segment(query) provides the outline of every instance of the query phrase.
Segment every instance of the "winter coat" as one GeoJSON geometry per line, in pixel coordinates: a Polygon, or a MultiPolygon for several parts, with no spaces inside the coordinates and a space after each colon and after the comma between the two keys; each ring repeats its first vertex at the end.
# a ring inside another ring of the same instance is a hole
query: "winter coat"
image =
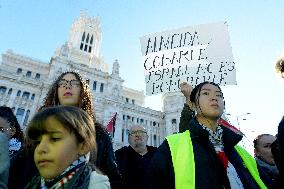
{"type": "MultiPolygon", "coordinates": [[[[219,189],[225,184],[226,188],[230,188],[226,170],[224,168],[222,163],[218,157],[212,144],[209,140],[209,136],[207,131],[203,129],[196,119],[192,119],[189,124],[189,130],[193,148],[195,163],[195,188],[200,189],[210,188],[211,189],[219,189]]],[[[146,187],[150,189],[152,188],[175,189],[175,178],[170,149],[167,141],[164,141],[162,145],[159,147],[150,164],[147,176],[149,183],[146,187]]],[[[224,151],[230,162],[234,166],[245,189],[255,189],[259,188],[238,154],[233,147],[242,139],[242,136],[237,134],[226,127],[221,126],[223,130],[224,151]]],[[[191,174],[191,170],[188,170],[188,174],[191,174]]]]}
{"type": "Polygon", "coordinates": [[[141,183],[145,182],[144,177],[150,161],[157,149],[156,147],[150,146],[146,146],[148,152],[142,156],[138,153],[130,146],[119,148],[115,153],[116,158],[119,170],[122,175],[122,179],[123,187],[121,188],[127,189],[131,189],[133,188],[138,189],[143,188],[141,183]]]}
{"type": "Polygon", "coordinates": [[[96,132],[97,152],[97,157],[96,162],[95,164],[98,169],[108,176],[109,180],[110,180],[111,186],[112,189],[116,189],[121,188],[121,175],[119,172],[113,148],[111,136],[109,134],[106,130],[104,126],[98,126],[98,123],[96,123],[96,132]]]}
{"type": "Polygon", "coordinates": [[[10,161],[8,147],[8,139],[6,135],[4,133],[0,132],[0,187],[1,189],[5,189],[7,188],[9,172],[10,161]]]}
{"type": "Polygon", "coordinates": [[[283,188],[284,184],[284,116],[278,126],[278,129],[277,138],[271,145],[271,150],[274,157],[275,163],[276,164],[279,171],[279,177],[275,179],[274,188],[278,189],[279,188],[283,188]]]}

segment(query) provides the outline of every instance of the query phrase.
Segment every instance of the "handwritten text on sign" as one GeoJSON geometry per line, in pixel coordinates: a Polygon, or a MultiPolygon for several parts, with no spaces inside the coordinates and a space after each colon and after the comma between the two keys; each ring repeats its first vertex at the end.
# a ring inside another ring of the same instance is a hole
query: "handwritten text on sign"
{"type": "Polygon", "coordinates": [[[226,23],[217,23],[211,24],[203,25],[158,33],[142,37],[141,42],[145,74],[146,90],[146,95],[174,91],[179,91],[179,86],[181,82],[185,81],[194,86],[204,81],[212,81],[221,85],[232,84],[236,84],[235,73],[235,65],[229,41],[229,37],[226,23]]]}

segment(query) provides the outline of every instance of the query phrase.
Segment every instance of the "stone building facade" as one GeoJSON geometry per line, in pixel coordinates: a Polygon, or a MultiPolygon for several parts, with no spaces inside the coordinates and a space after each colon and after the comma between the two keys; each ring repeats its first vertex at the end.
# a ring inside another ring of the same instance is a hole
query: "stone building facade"
{"type": "Polygon", "coordinates": [[[68,70],[74,70],[79,72],[88,83],[93,94],[94,110],[98,121],[106,125],[113,115],[117,112],[116,126],[113,140],[114,148],[116,149],[128,144],[128,129],[134,124],[141,124],[145,126],[148,131],[149,136],[148,145],[159,146],[167,135],[178,132],[179,117],[183,106],[184,100],[180,93],[171,93],[163,95],[163,111],[158,111],[144,107],[145,91],[139,91],[123,86],[124,80],[120,77],[118,59],[113,62],[111,74],[108,71],[108,65],[101,56],[100,47],[102,40],[102,34],[99,19],[90,17],[85,13],[81,13],[80,17],[72,23],[68,41],[56,50],[48,63],[18,54],[10,50],[2,54],[2,60],[0,63],[0,106],[8,106],[12,108],[23,129],[25,128],[30,118],[36,113],[47,93],[49,87],[59,74],[68,70]]]}

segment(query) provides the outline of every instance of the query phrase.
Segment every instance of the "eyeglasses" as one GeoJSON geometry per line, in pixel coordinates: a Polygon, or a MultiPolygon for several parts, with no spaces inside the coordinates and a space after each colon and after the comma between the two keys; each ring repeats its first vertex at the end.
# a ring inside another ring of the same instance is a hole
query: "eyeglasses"
{"type": "Polygon", "coordinates": [[[70,81],[63,79],[62,79],[58,82],[58,86],[62,88],[67,86],[68,84],[69,83],[71,87],[79,87],[80,85],[80,81],[78,80],[68,80],[70,81]]]}
{"type": "Polygon", "coordinates": [[[11,130],[11,128],[10,127],[6,128],[1,127],[0,130],[0,132],[4,132],[3,133],[11,130]]]}
{"type": "Polygon", "coordinates": [[[134,135],[141,135],[139,136],[144,135],[148,132],[146,132],[141,130],[138,130],[136,131],[131,132],[128,134],[133,136],[134,135]]]}

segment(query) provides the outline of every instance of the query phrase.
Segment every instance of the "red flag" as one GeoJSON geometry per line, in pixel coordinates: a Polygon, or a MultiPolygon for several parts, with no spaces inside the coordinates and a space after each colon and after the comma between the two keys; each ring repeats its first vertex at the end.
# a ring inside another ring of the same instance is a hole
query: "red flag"
{"type": "Polygon", "coordinates": [[[242,132],[234,126],[232,125],[228,122],[222,118],[221,117],[218,121],[218,124],[228,128],[235,132],[239,134],[242,134],[242,132]]]}
{"type": "Polygon", "coordinates": [[[110,134],[111,132],[112,137],[115,131],[115,125],[117,113],[117,111],[112,118],[110,120],[107,125],[107,129],[110,134]]]}

